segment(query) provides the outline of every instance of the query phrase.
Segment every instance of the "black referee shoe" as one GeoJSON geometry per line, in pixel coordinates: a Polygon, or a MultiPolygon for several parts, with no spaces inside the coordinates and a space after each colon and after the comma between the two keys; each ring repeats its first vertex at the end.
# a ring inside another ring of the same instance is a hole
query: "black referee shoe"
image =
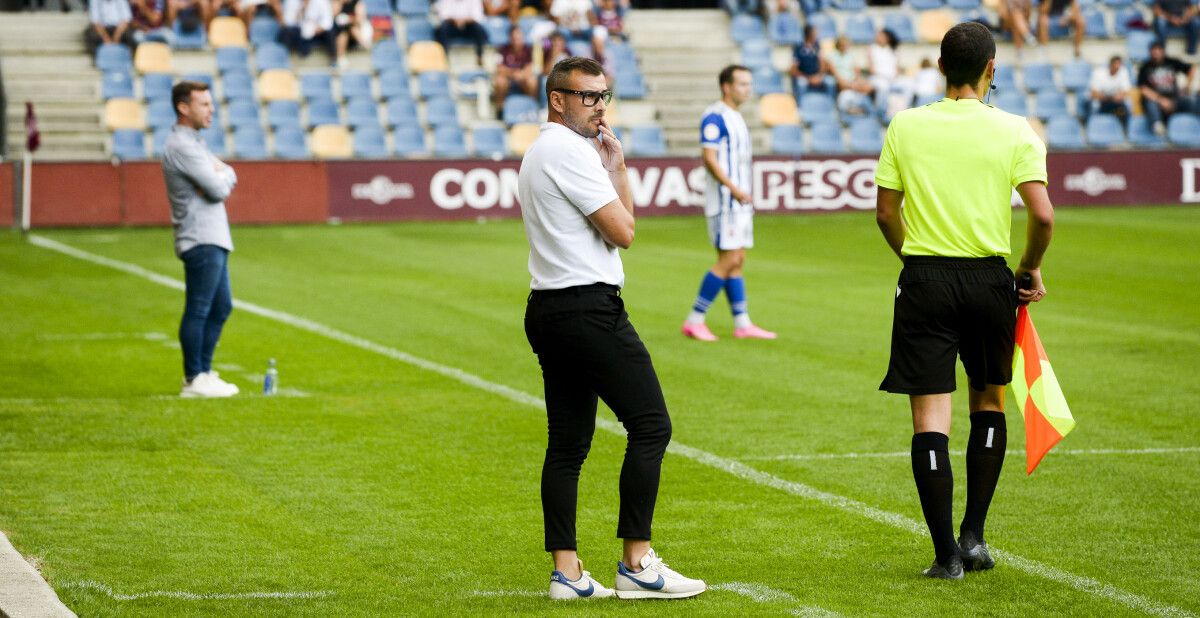
{"type": "Polygon", "coordinates": [[[968,571],[979,571],[994,568],[995,562],[991,556],[988,545],[984,542],[977,540],[973,532],[967,531],[962,534],[958,540],[959,547],[964,569],[968,571]]]}
{"type": "Polygon", "coordinates": [[[935,560],[931,566],[923,571],[923,575],[928,578],[954,580],[962,580],[964,577],[964,568],[962,559],[957,555],[950,557],[944,565],[935,560]]]}

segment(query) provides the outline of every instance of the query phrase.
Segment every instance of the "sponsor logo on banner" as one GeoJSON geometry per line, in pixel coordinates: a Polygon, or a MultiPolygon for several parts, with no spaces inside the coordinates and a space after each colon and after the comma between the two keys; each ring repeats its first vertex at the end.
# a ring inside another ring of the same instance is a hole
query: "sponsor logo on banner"
{"type": "Polygon", "coordinates": [[[406,183],[395,183],[389,178],[382,175],[377,175],[370,182],[351,185],[351,198],[357,200],[367,200],[379,205],[384,205],[398,199],[407,200],[413,199],[415,195],[413,185],[406,183]]]}
{"type": "Polygon", "coordinates": [[[1182,189],[1180,197],[1180,201],[1186,203],[1195,203],[1200,202],[1200,191],[1198,191],[1197,175],[1200,170],[1200,158],[1188,158],[1179,160],[1182,170],[1182,189]]]}
{"type": "Polygon", "coordinates": [[[762,161],[755,163],[755,206],[761,210],[835,210],[847,208],[866,210],[875,208],[876,188],[874,177],[877,164],[877,159],[858,159],[846,161],[835,159],[820,160],[762,161]]]}
{"type": "Polygon", "coordinates": [[[1087,167],[1081,174],[1069,175],[1064,176],[1064,188],[1069,191],[1080,191],[1089,196],[1098,196],[1107,191],[1125,191],[1127,187],[1127,181],[1125,176],[1121,174],[1106,174],[1100,167],[1087,167]]]}

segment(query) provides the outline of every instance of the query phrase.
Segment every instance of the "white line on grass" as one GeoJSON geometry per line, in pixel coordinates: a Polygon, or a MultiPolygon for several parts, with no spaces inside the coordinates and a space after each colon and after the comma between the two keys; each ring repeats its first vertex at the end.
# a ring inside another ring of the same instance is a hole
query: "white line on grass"
{"type": "Polygon", "coordinates": [[[111,587],[102,583],[90,580],[74,582],[63,583],[64,588],[89,590],[102,593],[111,598],[118,601],[132,601],[151,598],[166,598],[193,601],[216,600],[274,600],[317,599],[335,596],[333,591],[268,592],[224,593],[198,593],[183,591],[152,591],[130,594],[123,594],[115,592],[111,587]]]}
{"type": "Polygon", "coordinates": [[[37,340],[48,341],[91,341],[137,339],[152,341],[164,341],[168,339],[167,335],[155,332],[139,333],[112,333],[92,332],[90,333],[61,333],[41,334],[37,335],[37,340]]]}
{"type": "MultiPolygon", "coordinates": [[[[399,350],[358,337],[305,318],[236,299],[235,307],[248,312],[419,367],[516,402],[544,410],[545,403],[542,398],[485,379],[462,370],[424,359],[399,350]]],[[[926,532],[923,524],[899,514],[884,511],[853,499],[823,491],[801,483],[783,479],[750,467],[742,463],[673,441],[668,450],[674,453],[748,481],[812,500],[923,536],[926,532]]],[[[1101,582],[993,548],[998,556],[1005,556],[1009,564],[1019,569],[1150,614],[1165,616],[1193,616],[1189,611],[1170,605],[1159,603],[1101,582]]],[[[92,263],[113,268],[174,289],[184,290],[183,282],[148,270],[136,265],[96,255],[38,235],[29,235],[32,244],[92,263]]],[[[610,419],[598,418],[596,426],[621,436],[625,433],[620,424],[610,419]]]]}
{"type": "MultiPolygon", "coordinates": [[[[812,453],[748,456],[739,458],[744,461],[774,461],[815,460],[885,458],[910,458],[910,451],[896,451],[894,452],[835,453],[812,453]]],[[[1161,448],[1124,449],[1056,449],[1050,452],[1048,456],[1100,455],[1141,455],[1200,453],[1200,447],[1163,447],[1161,448]]],[[[1010,455],[1024,455],[1026,450],[1020,449],[1007,450],[1010,455]]],[[[951,455],[963,455],[966,451],[952,450],[951,455]]]]}
{"type": "Polygon", "coordinates": [[[477,590],[470,593],[473,597],[539,597],[545,595],[545,593],[532,590],[477,590]]]}
{"type": "MultiPolygon", "coordinates": [[[[799,599],[788,592],[774,589],[760,583],[734,582],[710,585],[710,590],[728,591],[750,599],[758,603],[782,602],[787,603],[800,603],[799,599]]],[[[790,610],[790,614],[800,616],[819,618],[833,618],[840,614],[814,606],[804,606],[790,610]]]]}

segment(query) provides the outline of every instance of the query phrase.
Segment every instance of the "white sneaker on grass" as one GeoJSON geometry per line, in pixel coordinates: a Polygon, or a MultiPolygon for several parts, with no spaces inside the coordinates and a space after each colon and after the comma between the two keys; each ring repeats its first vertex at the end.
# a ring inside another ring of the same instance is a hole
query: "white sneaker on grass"
{"type": "Polygon", "coordinates": [[[235,384],[227,382],[219,378],[219,373],[215,370],[210,370],[208,373],[209,377],[224,388],[229,391],[231,395],[237,395],[241,390],[235,384]]]}
{"type": "Polygon", "coordinates": [[[580,560],[579,567],[582,574],[578,580],[570,580],[560,571],[556,570],[552,572],[549,590],[549,597],[554,600],[574,600],[594,598],[607,598],[613,596],[613,590],[605,587],[591,577],[589,572],[582,569],[582,563],[580,560]]]}
{"type": "Polygon", "coordinates": [[[179,396],[186,398],[214,398],[229,397],[238,393],[237,387],[221,380],[217,377],[209,373],[202,373],[195,376],[191,382],[184,382],[179,396]]]}
{"type": "Polygon", "coordinates": [[[641,599],[650,598],[681,599],[699,595],[707,589],[705,582],[701,580],[688,578],[668,567],[652,548],[640,560],[641,571],[633,572],[622,562],[618,562],[618,567],[615,586],[617,597],[623,599],[641,599]]]}

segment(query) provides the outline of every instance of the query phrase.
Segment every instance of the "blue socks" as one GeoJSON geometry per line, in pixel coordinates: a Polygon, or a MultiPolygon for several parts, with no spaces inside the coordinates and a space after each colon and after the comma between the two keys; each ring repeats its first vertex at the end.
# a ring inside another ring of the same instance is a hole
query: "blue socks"
{"type": "Polygon", "coordinates": [[[702,281],[699,292],[695,301],[692,312],[689,316],[689,322],[703,322],[704,315],[720,293],[722,289],[726,284],[725,280],[717,276],[710,271],[706,273],[702,281]]]}
{"type": "Polygon", "coordinates": [[[747,313],[747,299],[744,278],[739,276],[725,280],[725,291],[731,307],[732,313],[735,317],[747,313]]]}

